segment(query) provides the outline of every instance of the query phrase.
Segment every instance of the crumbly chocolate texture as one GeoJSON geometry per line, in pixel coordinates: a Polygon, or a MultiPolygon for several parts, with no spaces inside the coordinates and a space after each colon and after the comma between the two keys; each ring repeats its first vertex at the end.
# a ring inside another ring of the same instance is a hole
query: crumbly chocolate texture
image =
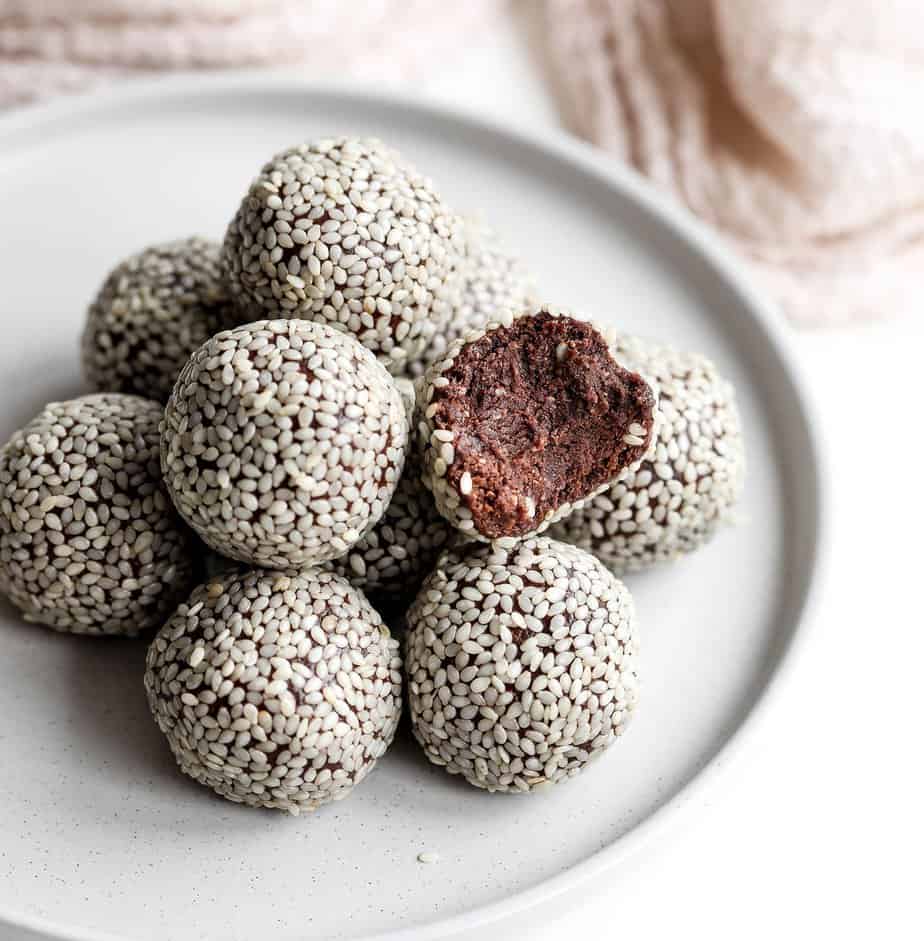
{"type": "Polygon", "coordinates": [[[617,574],[645,569],[656,563],[677,559],[699,548],[731,520],[745,477],[745,446],[733,388],[706,356],[675,350],[633,337],[620,337],[617,342],[617,354],[635,361],[658,384],[659,396],[656,438],[644,461],[615,484],[554,525],[550,534],[593,552],[617,574]]]}
{"type": "Polygon", "coordinates": [[[96,394],[48,405],[28,425],[16,432],[0,453],[0,588],[28,619],[71,634],[131,636],[160,625],[192,585],[197,574],[195,538],[179,518],[164,487],[160,469],[160,421],[164,411],[157,402],[126,394],[96,394]]]}
{"type": "Polygon", "coordinates": [[[400,715],[402,678],[399,646],[361,592],[333,573],[312,569],[305,571],[230,571],[197,588],[155,637],[148,651],[144,681],[150,708],[182,771],[230,801],[297,814],[346,797],[370,771],[392,742],[400,715]]]}
{"type": "Polygon", "coordinates": [[[643,456],[650,443],[654,420],[655,396],[644,378],[615,361],[601,332],[588,323],[544,309],[490,330],[452,350],[439,373],[426,411],[433,426],[430,438],[446,467],[433,467],[470,515],[472,533],[488,539],[524,537],[616,479],[643,456]]]}
{"type": "Polygon", "coordinates": [[[635,606],[626,587],[589,553],[544,537],[525,539],[508,549],[471,542],[443,554],[435,571],[427,578],[408,614],[406,653],[409,709],[415,736],[432,762],[488,791],[527,792],[573,777],[625,730],[637,701],[635,606]]]}
{"type": "Polygon", "coordinates": [[[482,329],[502,310],[520,311],[535,308],[537,292],[533,278],[520,259],[509,253],[496,233],[474,219],[466,219],[465,232],[468,250],[461,266],[460,291],[451,298],[453,302],[449,320],[441,329],[437,329],[428,346],[424,349],[419,358],[408,363],[407,370],[409,375],[419,379],[431,364],[445,355],[450,345],[469,330],[482,329]]]}

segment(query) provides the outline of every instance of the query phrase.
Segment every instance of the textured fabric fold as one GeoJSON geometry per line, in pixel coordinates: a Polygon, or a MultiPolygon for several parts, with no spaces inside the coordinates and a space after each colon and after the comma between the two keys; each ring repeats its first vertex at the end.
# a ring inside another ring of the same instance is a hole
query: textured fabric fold
{"type": "Polygon", "coordinates": [[[791,318],[802,323],[832,323],[902,314],[917,306],[914,288],[924,259],[924,125],[916,117],[918,93],[924,78],[924,6],[910,0],[813,0],[775,0],[771,3],[748,0],[547,0],[547,36],[557,84],[577,131],[627,161],[720,231],[791,318]]]}
{"type": "Polygon", "coordinates": [[[355,5],[335,0],[91,0],[0,0],[0,105],[20,103],[57,92],[85,89],[121,76],[166,69],[194,69],[245,66],[299,65],[307,75],[330,81],[365,78],[385,83],[407,80],[433,70],[467,36],[489,27],[503,0],[469,0],[458,4],[427,0],[373,0],[355,5]]]}

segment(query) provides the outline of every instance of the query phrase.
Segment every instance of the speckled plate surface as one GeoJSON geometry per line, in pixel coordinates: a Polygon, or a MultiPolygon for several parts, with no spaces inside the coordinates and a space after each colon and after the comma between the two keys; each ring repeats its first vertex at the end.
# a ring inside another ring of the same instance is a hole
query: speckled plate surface
{"type": "Polygon", "coordinates": [[[741,524],[685,563],[629,579],[642,620],[642,702],[628,734],[580,778],[541,795],[510,797],[483,794],[427,765],[405,734],[352,799],[302,819],[230,806],[180,776],[146,709],[141,681],[144,644],[67,638],[21,623],[9,606],[0,609],[0,922],[68,938],[176,939],[357,938],[395,932],[419,938],[462,932],[563,891],[618,860],[700,789],[751,720],[788,656],[811,596],[819,549],[821,512],[817,449],[783,337],[707,236],[627,173],[620,173],[577,142],[525,139],[474,120],[397,100],[321,91],[278,79],[234,77],[172,81],[14,115],[0,121],[0,276],[2,307],[0,434],[4,439],[46,401],[81,392],[77,345],[85,307],[106,270],[119,258],[154,241],[196,233],[219,237],[248,181],[268,155],[299,140],[342,131],[377,134],[398,146],[434,179],[454,206],[483,213],[536,271],[543,296],[643,334],[709,353],[738,385],[750,460],[741,524]],[[417,862],[422,851],[440,855],[435,865],[417,862]]]}

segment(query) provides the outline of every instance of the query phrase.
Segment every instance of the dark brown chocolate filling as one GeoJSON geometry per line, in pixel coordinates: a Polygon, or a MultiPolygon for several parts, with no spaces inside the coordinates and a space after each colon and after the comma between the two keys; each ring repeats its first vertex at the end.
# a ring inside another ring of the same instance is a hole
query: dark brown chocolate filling
{"type": "Polygon", "coordinates": [[[650,442],[655,398],[642,377],[615,363],[600,332],[586,323],[541,312],[492,331],[461,350],[450,369],[442,374],[450,383],[435,391],[434,427],[453,430],[454,459],[446,476],[470,511],[477,531],[487,537],[519,536],[534,530],[547,513],[590,494],[640,458],[650,442]],[[624,439],[633,424],[644,428],[643,445],[627,444],[624,439]],[[461,495],[460,480],[466,472],[471,478],[471,492],[461,495]]]}

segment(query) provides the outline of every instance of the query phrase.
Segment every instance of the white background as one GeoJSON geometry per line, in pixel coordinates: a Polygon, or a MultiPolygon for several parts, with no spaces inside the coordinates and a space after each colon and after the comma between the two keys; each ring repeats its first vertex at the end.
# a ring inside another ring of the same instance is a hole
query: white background
{"type": "MultiPolygon", "coordinates": [[[[574,894],[550,900],[540,909],[485,929],[478,936],[509,939],[616,938],[683,938],[924,937],[921,897],[924,778],[920,773],[924,687],[924,613],[919,599],[924,588],[921,542],[924,529],[924,418],[924,311],[909,321],[798,334],[795,341],[813,387],[827,445],[834,543],[821,608],[774,708],[705,798],[691,805],[679,823],[614,871],[574,894]]],[[[511,26],[464,50],[419,91],[428,98],[498,117],[510,123],[558,133],[558,114],[525,38],[511,26]]]]}
{"type": "MultiPolygon", "coordinates": [[[[924,443],[924,275],[921,271],[921,317],[911,320],[814,332],[795,331],[796,345],[814,392],[828,454],[833,543],[821,608],[774,708],[705,799],[688,808],[680,823],[623,865],[577,894],[549,901],[540,911],[483,930],[483,937],[559,941],[563,938],[693,938],[868,937],[893,939],[924,936],[924,830],[922,756],[924,741],[924,443]]],[[[467,49],[422,91],[427,97],[501,118],[511,123],[560,134],[558,113],[524,35],[510,27],[467,49]]]]}

